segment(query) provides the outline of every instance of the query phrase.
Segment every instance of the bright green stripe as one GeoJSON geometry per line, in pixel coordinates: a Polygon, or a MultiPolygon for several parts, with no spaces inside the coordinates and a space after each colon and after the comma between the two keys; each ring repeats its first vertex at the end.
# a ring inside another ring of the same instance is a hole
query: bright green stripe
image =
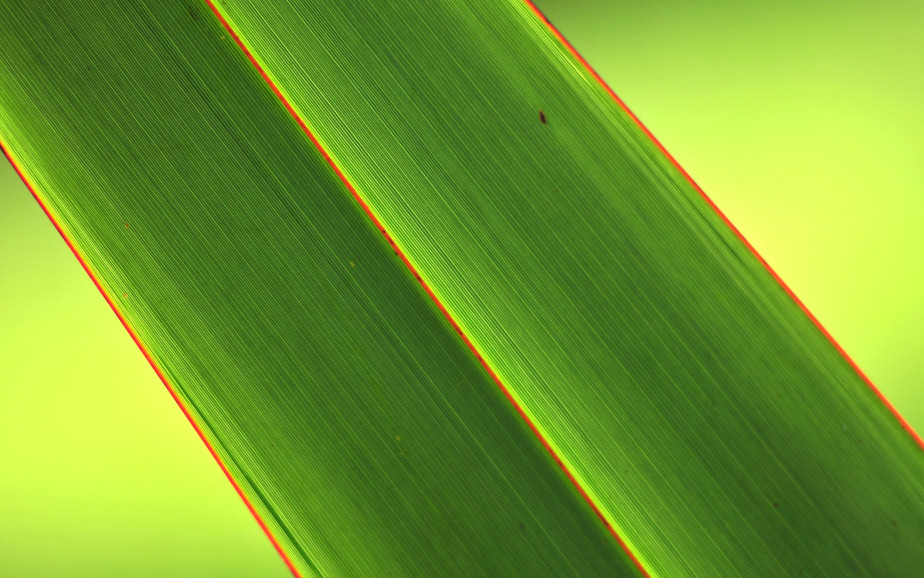
{"type": "Polygon", "coordinates": [[[0,5],[0,136],[188,405],[298,566],[306,575],[629,575],[635,569],[346,190],[204,5],[163,2],[57,2],[54,9],[37,10],[26,2],[0,5]]]}
{"type": "Polygon", "coordinates": [[[681,175],[520,0],[470,0],[466,2],[227,0],[219,3],[249,46],[500,376],[522,402],[607,515],[655,573],[666,575],[913,575],[924,565],[924,454],[833,347],[681,175]]]}

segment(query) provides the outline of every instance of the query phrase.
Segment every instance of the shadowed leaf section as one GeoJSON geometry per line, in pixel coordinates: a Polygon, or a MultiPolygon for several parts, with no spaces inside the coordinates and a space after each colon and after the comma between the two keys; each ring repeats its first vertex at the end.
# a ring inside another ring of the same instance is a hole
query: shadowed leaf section
{"type": "Polygon", "coordinates": [[[911,575],[924,564],[924,452],[859,374],[671,160],[524,0],[450,2],[225,0],[216,5],[303,121],[307,124],[444,305],[647,569],[662,575],[911,575]]]}
{"type": "Polygon", "coordinates": [[[39,13],[24,3],[0,7],[0,138],[37,193],[96,276],[298,569],[303,575],[634,575],[635,568],[342,184],[209,11],[172,2],[134,4],[66,2],[39,13]]]}
{"type": "Polygon", "coordinates": [[[300,572],[309,575],[625,575],[638,571],[399,257],[296,121],[310,129],[349,183],[645,568],[659,575],[913,575],[924,561],[924,454],[846,360],[671,161],[532,10],[520,0],[468,2],[224,0],[216,6],[234,34],[224,30],[206,3],[109,6],[74,1],[37,14],[18,3],[0,9],[0,138],[149,352],[300,572]],[[234,42],[235,33],[267,76],[263,77],[234,42]]]}

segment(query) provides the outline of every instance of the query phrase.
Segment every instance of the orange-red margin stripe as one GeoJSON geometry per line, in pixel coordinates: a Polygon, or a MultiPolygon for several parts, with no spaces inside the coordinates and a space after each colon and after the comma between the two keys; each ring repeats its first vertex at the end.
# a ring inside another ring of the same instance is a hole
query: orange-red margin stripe
{"type": "Polygon", "coordinates": [[[523,0],[565,47],[609,94],[651,140],[751,252],[843,357],[894,416],[902,427],[916,441],[920,448],[924,449],[924,441],[894,407],[819,321],[743,235],[665,148],[601,77],[577,51],[571,44],[530,0],[523,0]]]}
{"type": "Polygon", "coordinates": [[[207,4],[295,121],[312,142],[376,227],[382,234],[402,261],[487,372],[576,489],[642,574],[647,578],[649,574],[577,480],[494,371],[487,363],[461,328],[413,265],[335,162],[258,62],[240,37],[216,7],[212,0],[204,0],[207,4]]]}
{"type": "Polygon", "coordinates": [[[302,577],[234,478],[204,433],[139,338],[99,281],[76,247],[65,233],[61,226],[13,158],[11,153],[0,141],[0,149],[60,235],[128,333],[202,441],[248,509],[281,557],[288,568],[296,578],[302,577]]]}

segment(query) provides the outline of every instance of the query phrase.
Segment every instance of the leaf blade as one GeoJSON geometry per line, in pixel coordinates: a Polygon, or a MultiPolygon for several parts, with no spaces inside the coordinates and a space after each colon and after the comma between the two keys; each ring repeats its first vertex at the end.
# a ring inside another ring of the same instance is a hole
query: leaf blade
{"type": "Polygon", "coordinates": [[[670,160],[523,2],[474,2],[417,9],[412,3],[371,3],[345,11],[334,4],[230,1],[219,6],[264,68],[372,208],[447,308],[630,544],[658,574],[792,574],[804,569],[825,574],[899,574],[911,572],[922,561],[914,544],[924,534],[922,452],[857,373],[670,160]]]}
{"type": "Polygon", "coordinates": [[[1,139],[204,432],[302,574],[490,573],[635,574],[632,566],[582,501],[324,162],[208,12],[164,2],[139,6],[63,4],[37,15],[24,6],[5,6],[0,21],[3,51],[0,117],[1,139]]]}

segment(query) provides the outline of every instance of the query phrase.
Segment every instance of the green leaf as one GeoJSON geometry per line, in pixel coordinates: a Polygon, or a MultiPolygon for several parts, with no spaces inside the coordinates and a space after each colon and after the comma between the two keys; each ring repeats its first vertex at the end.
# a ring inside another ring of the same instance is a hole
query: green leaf
{"type": "Polygon", "coordinates": [[[635,574],[634,567],[371,222],[209,11],[161,1],[144,7],[107,3],[74,5],[37,13],[24,5],[3,7],[1,22],[0,129],[4,145],[188,409],[300,574],[349,575],[635,574]]]}
{"type": "Polygon", "coordinates": [[[517,0],[456,3],[223,1],[217,4],[229,33],[203,3],[107,7],[80,2],[37,13],[19,5],[0,8],[0,139],[202,430],[299,572],[320,574],[609,575],[637,571],[594,512],[596,507],[648,573],[668,575],[913,575],[924,560],[924,454],[858,372],[662,150],[527,4],[517,0]],[[345,187],[298,122],[311,132],[350,185],[345,187]],[[483,366],[436,304],[440,303],[485,362],[483,366]],[[377,229],[379,222],[412,267],[407,267],[377,229]],[[263,78],[234,41],[236,36],[267,78],[263,78]]]}
{"type": "Polygon", "coordinates": [[[919,546],[924,535],[924,455],[851,365],[650,137],[524,1],[432,3],[423,11],[413,3],[367,3],[344,12],[335,4],[227,0],[220,5],[238,34],[390,232],[493,369],[515,395],[647,569],[668,575],[779,575],[787,573],[910,575],[924,562],[919,546]]]}

